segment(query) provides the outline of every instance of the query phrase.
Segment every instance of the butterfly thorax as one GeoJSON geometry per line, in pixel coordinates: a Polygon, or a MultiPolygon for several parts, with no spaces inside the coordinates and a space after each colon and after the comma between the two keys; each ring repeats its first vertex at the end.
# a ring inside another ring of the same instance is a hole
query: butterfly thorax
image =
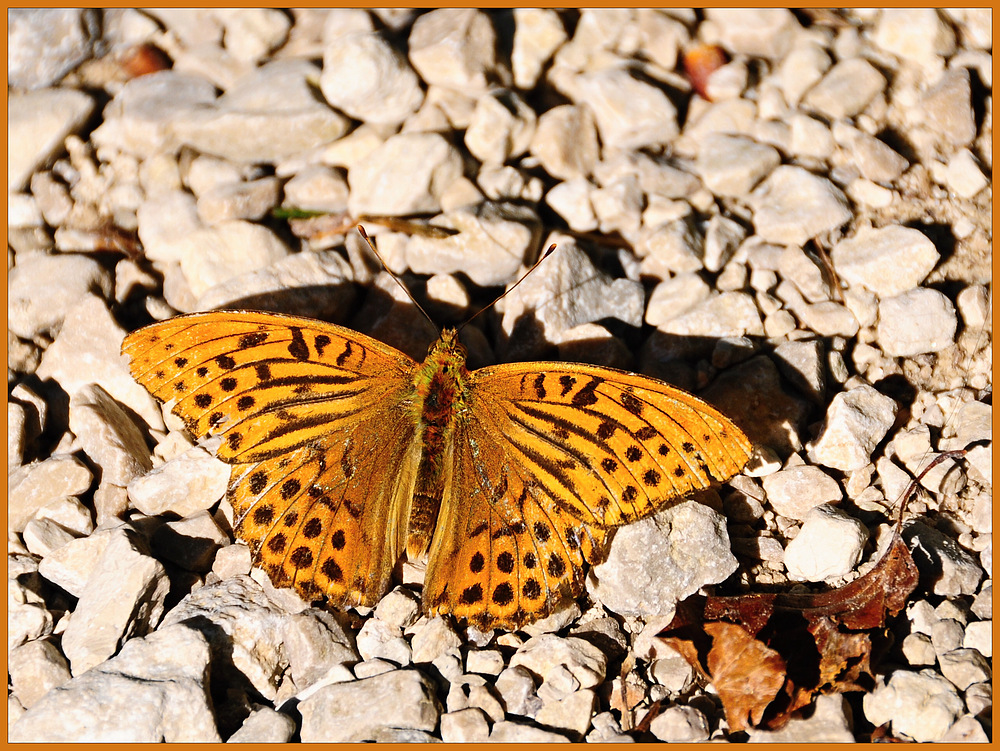
{"type": "Polygon", "coordinates": [[[456,421],[465,410],[469,375],[466,365],[466,351],[459,342],[454,328],[443,332],[414,373],[413,383],[415,398],[413,406],[418,422],[418,440],[422,450],[408,521],[406,546],[408,558],[413,561],[426,554],[436,522],[444,489],[446,459],[449,455],[456,421]]]}

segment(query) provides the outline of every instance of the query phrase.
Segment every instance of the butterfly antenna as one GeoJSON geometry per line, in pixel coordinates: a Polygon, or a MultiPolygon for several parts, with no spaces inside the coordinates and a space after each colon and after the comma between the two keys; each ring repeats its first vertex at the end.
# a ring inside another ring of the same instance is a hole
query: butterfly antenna
{"type": "Polygon", "coordinates": [[[498,302],[511,292],[522,282],[547,258],[556,250],[556,244],[552,244],[547,249],[540,257],[514,284],[499,295],[488,305],[483,307],[475,314],[458,327],[458,332],[463,329],[481,314],[494,306],[498,302]]]}
{"type": "Polygon", "coordinates": [[[357,229],[385,270],[399,285],[414,305],[424,316],[436,330],[440,330],[438,326],[417,301],[403,282],[388,266],[383,258],[378,251],[375,245],[369,237],[362,225],[358,224],[357,229]]]}

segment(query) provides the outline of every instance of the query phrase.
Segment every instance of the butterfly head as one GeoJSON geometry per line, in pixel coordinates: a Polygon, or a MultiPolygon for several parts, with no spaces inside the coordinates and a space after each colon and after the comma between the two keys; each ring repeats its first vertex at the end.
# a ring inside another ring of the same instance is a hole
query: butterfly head
{"type": "Polygon", "coordinates": [[[429,348],[426,363],[434,363],[446,372],[450,371],[465,371],[465,365],[467,357],[466,348],[459,342],[457,329],[450,328],[444,330],[434,344],[429,348]]]}

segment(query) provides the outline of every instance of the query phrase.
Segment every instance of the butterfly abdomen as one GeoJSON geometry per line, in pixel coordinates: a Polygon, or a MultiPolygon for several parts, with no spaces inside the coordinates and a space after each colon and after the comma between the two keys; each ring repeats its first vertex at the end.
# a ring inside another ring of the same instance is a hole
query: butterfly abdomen
{"type": "Polygon", "coordinates": [[[455,421],[462,412],[467,394],[468,372],[465,366],[465,354],[453,330],[444,332],[414,375],[414,389],[418,398],[414,406],[418,412],[419,442],[422,448],[416,482],[408,516],[406,541],[407,556],[411,561],[421,557],[427,552],[436,524],[444,489],[446,467],[455,430],[455,421]]]}

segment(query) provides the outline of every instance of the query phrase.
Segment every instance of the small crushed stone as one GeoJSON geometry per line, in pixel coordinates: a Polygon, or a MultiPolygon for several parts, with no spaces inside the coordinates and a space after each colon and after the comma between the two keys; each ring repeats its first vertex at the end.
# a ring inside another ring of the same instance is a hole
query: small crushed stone
{"type": "Polygon", "coordinates": [[[992,11],[988,9],[666,9],[343,9],[11,9],[8,21],[8,716],[11,741],[214,741],[565,742],[698,741],[869,742],[875,733],[913,741],[988,741],[992,731],[992,11]],[[372,610],[331,613],[272,585],[232,534],[233,511],[223,497],[229,470],[131,379],[119,353],[124,333],[183,312],[238,305],[326,319],[370,334],[420,359],[433,336],[351,228],[362,219],[384,257],[440,326],[463,322],[517,278],[550,242],[561,249],[469,330],[470,363],[559,358],[630,369],[696,391],[743,427],[761,450],[759,464],[702,504],[684,504],[620,532],[577,603],[515,633],[487,632],[419,613],[420,572],[404,565],[400,584],[372,610]],[[909,483],[940,452],[967,449],[927,475],[906,509],[904,535],[922,575],[907,609],[889,624],[895,639],[871,693],[817,697],[809,715],[774,731],[730,732],[718,698],[656,634],[669,623],[677,599],[706,586],[724,593],[842,585],[868,570],[909,483]],[[685,52],[716,44],[725,63],[714,71],[685,70],[685,52]],[[458,230],[444,237],[404,228],[396,218],[458,230]]]}

